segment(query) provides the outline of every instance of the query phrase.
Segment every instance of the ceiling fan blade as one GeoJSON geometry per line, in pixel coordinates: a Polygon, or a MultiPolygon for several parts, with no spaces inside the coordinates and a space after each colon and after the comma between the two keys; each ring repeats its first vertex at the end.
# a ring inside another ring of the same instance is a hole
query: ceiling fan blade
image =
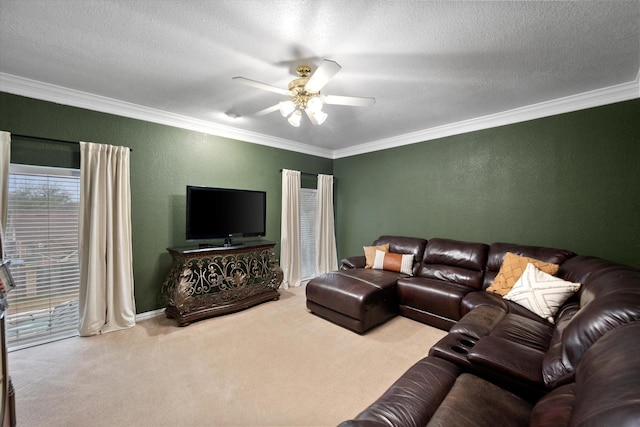
{"type": "Polygon", "coordinates": [[[335,105],[358,106],[369,106],[375,104],[375,98],[365,97],[338,96],[335,95],[320,95],[325,104],[335,105]]]}
{"type": "Polygon", "coordinates": [[[309,80],[305,86],[306,90],[310,92],[319,92],[327,83],[332,77],[340,71],[342,67],[334,61],[324,59],[320,65],[311,76],[309,80]]]}
{"type": "Polygon", "coordinates": [[[278,104],[276,104],[272,106],[259,111],[253,114],[250,115],[252,116],[256,116],[256,117],[265,115],[279,110],[280,109],[280,105],[278,104]]]}
{"type": "Polygon", "coordinates": [[[237,82],[244,85],[253,87],[285,95],[290,95],[293,93],[287,89],[280,88],[264,83],[242,77],[233,77],[232,79],[237,82]]]}
{"type": "Polygon", "coordinates": [[[310,111],[307,109],[305,109],[305,112],[307,116],[313,125],[319,125],[319,123],[316,119],[315,115],[310,111]]]}

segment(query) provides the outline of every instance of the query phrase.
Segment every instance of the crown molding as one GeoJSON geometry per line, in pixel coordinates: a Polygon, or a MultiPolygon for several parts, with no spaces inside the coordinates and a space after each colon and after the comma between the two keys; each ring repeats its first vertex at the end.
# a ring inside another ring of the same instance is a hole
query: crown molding
{"type": "Polygon", "coordinates": [[[337,150],[325,149],[289,140],[278,138],[215,123],[175,114],[113,99],[70,89],[8,74],[0,73],[0,91],[51,102],[175,127],[266,146],[332,159],[338,159],[437,139],[446,137],[580,110],[640,98],[640,69],[634,81],[592,91],[514,109],[494,114],[435,127],[337,150]]]}
{"type": "Polygon", "coordinates": [[[455,135],[497,127],[580,110],[640,98],[640,70],[634,81],[592,91],[543,102],[498,113],[414,132],[338,150],[333,151],[333,159],[341,158],[413,144],[455,135]]]}
{"type": "Polygon", "coordinates": [[[59,104],[91,110],[150,122],[204,133],[208,134],[311,155],[328,158],[332,158],[333,151],[289,140],[278,138],[215,123],[167,112],[67,88],[20,77],[0,72],[0,91],[59,104]]]}

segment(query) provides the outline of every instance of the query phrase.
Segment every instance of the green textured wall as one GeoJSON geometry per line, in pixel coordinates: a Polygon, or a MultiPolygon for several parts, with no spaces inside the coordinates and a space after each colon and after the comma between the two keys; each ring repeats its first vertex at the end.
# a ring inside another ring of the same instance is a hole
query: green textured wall
{"type": "MultiPolygon", "coordinates": [[[[280,241],[280,169],[287,168],[319,173],[333,173],[336,178],[336,222],[339,257],[362,253],[361,246],[384,234],[450,238],[486,242],[503,241],[565,248],[640,267],[640,100],[636,100],[342,159],[335,161],[141,121],[0,93],[0,130],[58,139],[91,141],[131,147],[132,212],[136,303],[138,313],[160,308],[160,288],[171,261],[164,248],[184,244],[185,185],[190,184],[265,190],[268,195],[267,240],[280,241]]],[[[65,166],[79,164],[78,146],[17,141],[12,148],[12,160],[26,163],[65,166]]]]}
{"type": "Polygon", "coordinates": [[[363,244],[369,244],[380,234],[449,238],[489,243],[500,241],[565,248],[581,254],[595,255],[640,268],[640,100],[630,101],[376,152],[334,160],[334,173],[338,181],[336,221],[339,257],[361,254],[363,244]]]}
{"type": "MultiPolygon", "coordinates": [[[[283,167],[314,173],[332,173],[332,160],[224,138],[152,123],[0,93],[0,130],[49,138],[78,141],[79,140],[127,146],[133,149],[131,156],[132,228],[136,306],[139,313],[161,308],[160,288],[172,260],[164,248],[185,244],[185,188],[187,184],[267,191],[267,240],[280,241],[281,180],[280,171],[283,167]]],[[[47,144],[17,140],[12,145],[12,161],[31,164],[51,164],[68,167],[79,164],[79,147],[72,144],[47,144]]],[[[311,187],[313,182],[302,182],[311,187]]]]}

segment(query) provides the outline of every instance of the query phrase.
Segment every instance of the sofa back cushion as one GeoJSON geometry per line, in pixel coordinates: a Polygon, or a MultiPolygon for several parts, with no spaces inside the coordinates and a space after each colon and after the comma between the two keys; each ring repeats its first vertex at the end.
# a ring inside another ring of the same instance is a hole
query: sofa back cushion
{"type": "Polygon", "coordinates": [[[595,257],[585,256],[576,256],[565,262],[560,268],[558,275],[566,280],[573,280],[582,284],[578,294],[579,298],[575,302],[567,304],[561,315],[556,319],[558,328],[543,362],[543,378],[549,388],[570,379],[587,350],[601,337],[609,331],[625,324],[640,321],[640,270],[595,257]]]}
{"type": "Polygon", "coordinates": [[[490,245],[484,278],[483,290],[491,285],[499,271],[507,252],[522,256],[531,258],[553,264],[561,265],[567,260],[575,256],[574,252],[562,249],[506,243],[497,242],[490,245]]]}
{"type": "Polygon", "coordinates": [[[606,334],[594,344],[584,356],[576,372],[576,385],[575,390],[576,398],[571,416],[571,425],[595,425],[626,426],[637,425],[640,418],[640,404],[638,399],[640,387],[640,364],[637,360],[640,349],[640,322],[636,322],[627,325],[621,326],[606,334]]]}
{"type": "Polygon", "coordinates": [[[584,306],[599,298],[607,294],[619,292],[622,290],[636,291],[640,291],[640,270],[634,268],[593,256],[584,256],[580,255],[569,260],[559,268],[557,275],[565,280],[584,284],[578,293],[580,305],[584,306]]]}
{"type": "Polygon", "coordinates": [[[569,261],[569,265],[563,265],[558,274],[565,278],[574,277],[581,280],[582,286],[579,292],[579,299],[580,309],[571,320],[563,334],[564,353],[567,359],[573,366],[577,366],[587,349],[605,333],[623,324],[640,320],[640,270],[595,257],[579,256],[569,261]],[[591,270],[584,267],[591,265],[591,270]]]}
{"type": "Polygon", "coordinates": [[[488,254],[489,246],[483,243],[467,242],[441,238],[434,238],[428,241],[417,276],[422,277],[456,283],[478,289],[482,288],[484,271],[488,254]]]}
{"type": "Polygon", "coordinates": [[[414,275],[418,265],[418,264],[422,259],[427,242],[426,239],[421,238],[398,236],[383,235],[374,241],[372,246],[389,245],[389,252],[401,254],[412,254],[414,257],[414,275]]]}
{"type": "Polygon", "coordinates": [[[532,411],[529,423],[529,427],[568,426],[636,426],[640,417],[640,405],[638,401],[638,390],[640,390],[640,365],[637,361],[637,356],[640,351],[640,322],[635,322],[617,328],[607,333],[587,351],[577,369],[575,382],[556,387],[538,401],[532,411]]]}

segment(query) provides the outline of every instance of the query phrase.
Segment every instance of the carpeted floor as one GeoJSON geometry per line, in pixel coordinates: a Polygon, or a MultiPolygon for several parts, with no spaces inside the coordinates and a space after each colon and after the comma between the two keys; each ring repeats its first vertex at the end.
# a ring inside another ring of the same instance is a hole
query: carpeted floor
{"type": "Polygon", "coordinates": [[[409,367],[427,354],[428,349],[446,333],[400,316],[362,336],[346,330],[309,313],[305,306],[304,287],[281,291],[281,300],[265,303],[241,312],[197,322],[181,329],[175,322],[161,316],[142,321],[132,329],[89,338],[75,338],[9,353],[9,370],[16,392],[16,407],[18,426],[31,427],[50,426],[333,426],[356,415],[380,395],[409,367]]]}

